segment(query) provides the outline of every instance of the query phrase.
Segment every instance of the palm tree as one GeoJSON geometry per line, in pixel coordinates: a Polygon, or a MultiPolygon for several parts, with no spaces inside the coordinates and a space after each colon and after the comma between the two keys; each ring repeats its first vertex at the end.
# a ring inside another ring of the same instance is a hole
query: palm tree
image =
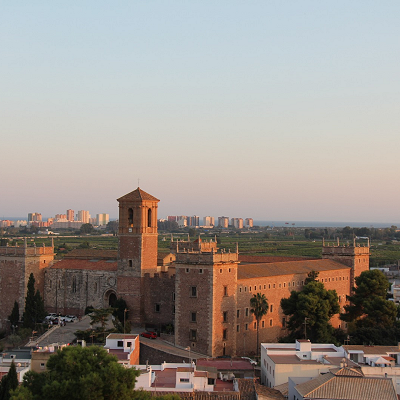
{"type": "Polygon", "coordinates": [[[267,299],[264,294],[258,293],[257,292],[250,300],[251,309],[250,312],[255,316],[257,327],[257,358],[258,360],[259,352],[259,323],[263,316],[267,314],[268,310],[268,303],[267,299]]]}

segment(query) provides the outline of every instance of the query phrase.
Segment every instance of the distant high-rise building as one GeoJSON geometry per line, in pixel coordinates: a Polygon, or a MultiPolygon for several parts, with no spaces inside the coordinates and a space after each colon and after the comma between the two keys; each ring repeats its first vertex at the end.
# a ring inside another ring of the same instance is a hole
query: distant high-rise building
{"type": "Polygon", "coordinates": [[[245,226],[250,228],[253,227],[253,219],[251,218],[246,218],[245,221],[245,226]]]}
{"type": "Polygon", "coordinates": [[[177,222],[177,216],[167,216],[167,220],[170,222],[177,222]]]}
{"type": "Polygon", "coordinates": [[[34,222],[42,222],[42,217],[41,213],[29,213],[28,216],[28,225],[29,225],[34,222]]]}
{"type": "Polygon", "coordinates": [[[228,228],[229,224],[229,217],[227,217],[221,216],[223,217],[218,217],[218,226],[224,228],[228,228]]]}
{"type": "Polygon", "coordinates": [[[207,216],[203,218],[203,226],[215,226],[215,218],[210,216],[207,216]]]}
{"type": "Polygon", "coordinates": [[[241,218],[232,218],[231,220],[231,224],[234,228],[239,229],[243,229],[243,219],[241,218]]]}
{"type": "Polygon", "coordinates": [[[187,225],[187,217],[185,216],[177,216],[177,218],[176,222],[177,222],[179,227],[186,227],[187,225]]]}
{"type": "Polygon", "coordinates": [[[70,221],[74,221],[74,210],[70,209],[68,209],[67,212],[67,220],[70,221]]]}
{"type": "Polygon", "coordinates": [[[77,220],[83,223],[89,223],[90,217],[89,211],[81,210],[77,212],[77,220]]]}
{"type": "Polygon", "coordinates": [[[103,214],[97,214],[96,219],[96,225],[101,226],[107,225],[109,221],[109,214],[101,213],[103,214]]]}
{"type": "Polygon", "coordinates": [[[55,220],[67,221],[67,215],[65,214],[56,214],[55,216],[55,220]]]}
{"type": "Polygon", "coordinates": [[[195,227],[199,226],[200,222],[199,224],[199,216],[190,216],[192,217],[187,217],[187,226],[195,227]]]}

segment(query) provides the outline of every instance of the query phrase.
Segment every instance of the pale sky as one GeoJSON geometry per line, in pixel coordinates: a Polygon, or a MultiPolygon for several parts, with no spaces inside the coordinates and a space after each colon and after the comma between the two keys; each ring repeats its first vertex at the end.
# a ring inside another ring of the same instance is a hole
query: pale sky
{"type": "Polygon", "coordinates": [[[65,212],[67,208],[88,210],[93,214],[104,212],[117,217],[117,198],[139,187],[160,199],[159,216],[180,215],[251,217],[258,220],[367,221],[396,223],[400,221],[399,153],[400,145],[400,2],[396,1],[152,1],[8,1],[0,1],[0,142],[1,150],[0,217],[25,216],[29,212],[40,212],[46,217],[65,212]]]}

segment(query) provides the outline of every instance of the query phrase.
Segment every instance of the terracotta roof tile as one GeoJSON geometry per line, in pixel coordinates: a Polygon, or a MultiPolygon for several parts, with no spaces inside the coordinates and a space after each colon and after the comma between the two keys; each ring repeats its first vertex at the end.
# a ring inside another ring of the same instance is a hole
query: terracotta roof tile
{"type": "Polygon", "coordinates": [[[117,199],[118,202],[131,201],[141,201],[145,200],[150,201],[154,201],[159,202],[160,200],[149,194],[138,187],[137,189],[117,199]]]}
{"type": "Polygon", "coordinates": [[[238,269],[238,280],[249,279],[268,276],[290,275],[295,274],[306,274],[313,270],[318,272],[334,270],[347,270],[351,268],[349,267],[337,262],[327,259],[320,260],[311,260],[297,261],[273,263],[246,264],[244,265],[239,264],[238,269]]]}
{"type": "Polygon", "coordinates": [[[347,352],[351,350],[356,351],[363,352],[364,354],[373,355],[381,355],[389,353],[393,354],[398,353],[400,353],[400,347],[398,346],[374,346],[354,345],[344,345],[343,347],[347,352]]]}

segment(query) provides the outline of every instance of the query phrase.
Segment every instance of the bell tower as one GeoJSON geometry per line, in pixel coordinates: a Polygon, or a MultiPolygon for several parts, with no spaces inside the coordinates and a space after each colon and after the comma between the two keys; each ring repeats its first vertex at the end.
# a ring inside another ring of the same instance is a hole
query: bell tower
{"type": "Polygon", "coordinates": [[[158,199],[138,188],[118,199],[119,205],[119,235],[118,258],[118,276],[117,287],[118,295],[127,302],[132,322],[140,324],[143,316],[142,305],[141,279],[145,273],[154,274],[157,270],[157,252],[158,246],[157,217],[158,199]]]}

